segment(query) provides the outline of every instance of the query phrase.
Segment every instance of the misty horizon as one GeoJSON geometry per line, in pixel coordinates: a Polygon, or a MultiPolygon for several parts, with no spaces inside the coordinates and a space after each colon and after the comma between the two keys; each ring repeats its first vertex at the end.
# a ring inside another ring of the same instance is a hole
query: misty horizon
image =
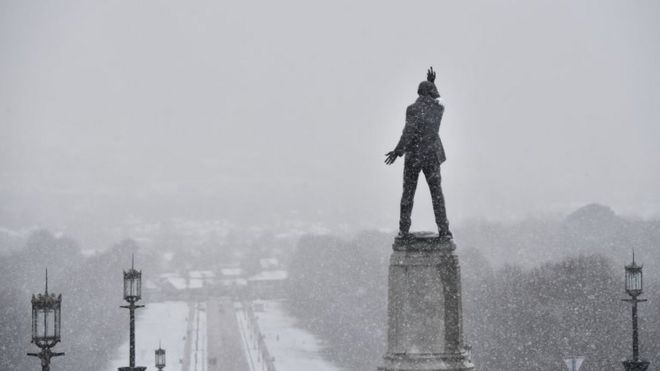
{"type": "MultiPolygon", "coordinates": [[[[204,1],[186,5],[175,2],[112,3],[64,2],[61,7],[6,0],[0,7],[0,68],[0,225],[13,228],[35,225],[76,234],[114,227],[132,218],[153,222],[178,218],[276,226],[284,220],[303,220],[333,228],[396,228],[401,185],[402,160],[387,168],[383,155],[394,147],[403,127],[405,108],[416,99],[416,87],[432,64],[446,109],[440,132],[449,160],[441,167],[448,212],[453,224],[472,219],[515,220],[531,215],[565,214],[592,202],[608,205],[620,214],[657,218],[660,214],[660,133],[658,100],[660,96],[660,27],[655,20],[659,7],[657,3],[601,3],[546,2],[527,4],[504,2],[488,3],[365,4],[339,3],[313,5],[297,1],[260,4],[258,11],[246,5],[204,1]]],[[[432,227],[432,215],[427,187],[422,184],[417,192],[414,230],[432,227]]]]}

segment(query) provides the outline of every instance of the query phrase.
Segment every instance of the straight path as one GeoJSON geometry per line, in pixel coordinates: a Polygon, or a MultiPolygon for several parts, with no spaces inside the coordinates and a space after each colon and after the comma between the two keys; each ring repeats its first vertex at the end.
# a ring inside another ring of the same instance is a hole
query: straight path
{"type": "Polygon", "coordinates": [[[189,310],[187,318],[186,333],[184,345],[184,355],[182,363],[182,371],[208,371],[207,364],[207,312],[206,303],[198,302],[189,302],[188,305],[189,310]]]}
{"type": "Polygon", "coordinates": [[[190,365],[192,342],[191,342],[193,330],[192,323],[194,316],[194,307],[192,303],[188,303],[188,314],[186,318],[186,332],[184,346],[184,355],[182,361],[182,371],[190,371],[190,365]]]}
{"type": "Polygon", "coordinates": [[[245,354],[233,304],[229,298],[210,299],[207,306],[208,366],[208,371],[250,371],[245,354]]]}

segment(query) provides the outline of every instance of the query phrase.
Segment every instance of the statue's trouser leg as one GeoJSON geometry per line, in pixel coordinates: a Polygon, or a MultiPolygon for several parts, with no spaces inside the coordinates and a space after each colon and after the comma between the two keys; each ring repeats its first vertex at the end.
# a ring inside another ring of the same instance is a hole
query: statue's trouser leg
{"type": "Polygon", "coordinates": [[[449,231],[444,198],[441,186],[441,181],[440,164],[435,161],[431,161],[424,164],[423,169],[431,194],[436,223],[439,231],[448,233],[449,231]]]}
{"type": "Polygon", "coordinates": [[[404,233],[408,233],[411,225],[411,217],[415,193],[418,179],[421,168],[413,159],[406,155],[403,180],[403,192],[401,200],[400,213],[400,231],[404,233]]]}

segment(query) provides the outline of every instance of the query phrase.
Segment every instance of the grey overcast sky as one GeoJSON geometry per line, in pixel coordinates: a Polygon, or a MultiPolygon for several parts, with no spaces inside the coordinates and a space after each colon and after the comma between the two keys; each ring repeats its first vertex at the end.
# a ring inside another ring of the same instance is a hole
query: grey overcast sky
{"type": "MultiPolygon", "coordinates": [[[[402,160],[387,168],[383,155],[396,144],[404,123],[405,107],[416,98],[416,87],[431,64],[438,71],[437,85],[447,104],[441,131],[449,159],[441,169],[450,219],[518,217],[540,212],[564,212],[589,202],[602,202],[625,214],[660,215],[660,1],[434,1],[430,2],[282,1],[247,2],[150,0],[132,1],[0,1],[0,225],[39,224],[64,230],[81,221],[111,223],[132,215],[155,219],[174,217],[207,218],[296,217],[395,229],[401,186],[402,160]]],[[[433,225],[427,186],[420,182],[414,219],[420,228],[433,225]]]]}

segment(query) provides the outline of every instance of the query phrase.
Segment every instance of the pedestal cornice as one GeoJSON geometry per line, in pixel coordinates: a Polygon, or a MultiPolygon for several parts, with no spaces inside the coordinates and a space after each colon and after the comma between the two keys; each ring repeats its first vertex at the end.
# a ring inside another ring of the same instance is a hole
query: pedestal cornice
{"type": "Polygon", "coordinates": [[[456,246],[452,239],[445,237],[439,237],[436,233],[428,232],[416,232],[401,236],[397,236],[394,241],[393,248],[394,251],[416,252],[429,251],[444,253],[452,253],[456,248],[456,246]]]}

